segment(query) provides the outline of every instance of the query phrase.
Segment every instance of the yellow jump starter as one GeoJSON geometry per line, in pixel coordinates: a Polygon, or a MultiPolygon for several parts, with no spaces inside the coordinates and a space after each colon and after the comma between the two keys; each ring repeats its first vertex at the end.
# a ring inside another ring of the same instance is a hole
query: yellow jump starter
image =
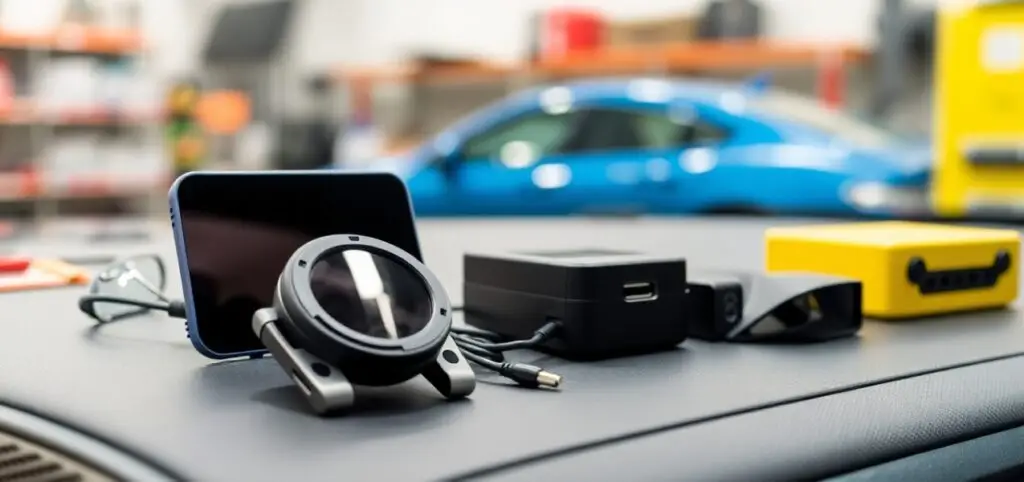
{"type": "Polygon", "coordinates": [[[1016,298],[1018,291],[1018,260],[1021,236],[1016,231],[896,221],[772,228],[766,231],[766,264],[769,272],[800,271],[842,276],[860,280],[863,288],[863,312],[865,316],[894,319],[1004,306],[1016,298]]]}

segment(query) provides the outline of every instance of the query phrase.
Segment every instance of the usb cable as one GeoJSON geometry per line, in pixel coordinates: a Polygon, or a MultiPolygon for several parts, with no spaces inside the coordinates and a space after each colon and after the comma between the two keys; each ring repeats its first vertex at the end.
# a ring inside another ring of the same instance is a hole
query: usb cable
{"type": "Polygon", "coordinates": [[[561,326],[557,321],[552,321],[539,328],[529,339],[504,341],[496,334],[465,327],[452,327],[452,337],[466,359],[484,368],[491,370],[527,388],[559,388],[562,382],[562,376],[533,365],[524,363],[506,361],[504,355],[506,351],[535,348],[556,335],[561,326]]]}

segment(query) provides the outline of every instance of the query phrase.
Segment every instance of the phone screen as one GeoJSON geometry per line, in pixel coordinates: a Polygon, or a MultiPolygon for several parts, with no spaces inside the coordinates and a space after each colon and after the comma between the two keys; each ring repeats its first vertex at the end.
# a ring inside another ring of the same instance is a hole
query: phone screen
{"type": "Polygon", "coordinates": [[[393,175],[369,173],[292,172],[282,173],[197,173],[181,180],[176,192],[180,229],[179,262],[188,268],[182,274],[188,278],[186,298],[191,304],[189,315],[202,344],[222,357],[264,349],[250,327],[253,311],[270,306],[279,275],[293,252],[310,240],[332,234],[359,234],[379,239],[394,245],[421,259],[409,198],[404,184],[393,175]]]}

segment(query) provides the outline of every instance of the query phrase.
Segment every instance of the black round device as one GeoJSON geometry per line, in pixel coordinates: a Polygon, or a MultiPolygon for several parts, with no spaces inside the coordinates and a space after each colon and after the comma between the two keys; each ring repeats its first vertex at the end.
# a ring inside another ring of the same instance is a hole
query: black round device
{"type": "Polygon", "coordinates": [[[363,236],[347,235],[324,237],[311,241],[295,252],[284,269],[278,283],[275,305],[281,321],[280,328],[291,341],[333,366],[347,367],[345,374],[354,384],[373,386],[392,385],[412,378],[437,357],[451,327],[451,314],[448,297],[440,283],[427,268],[409,254],[385,242],[363,236]]]}
{"type": "Polygon", "coordinates": [[[446,291],[430,270],[410,254],[384,241],[360,235],[336,235],[314,239],[297,250],[286,264],[278,281],[273,306],[257,311],[253,319],[253,330],[320,413],[350,405],[353,400],[351,385],[382,386],[397,384],[422,374],[449,398],[467,396],[476,387],[473,372],[450,336],[452,310],[446,291]]]}

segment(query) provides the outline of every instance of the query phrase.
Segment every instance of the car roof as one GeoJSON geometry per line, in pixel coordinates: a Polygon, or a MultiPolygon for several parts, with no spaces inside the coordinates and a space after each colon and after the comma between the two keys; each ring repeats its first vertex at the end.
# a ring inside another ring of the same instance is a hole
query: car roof
{"type": "Polygon", "coordinates": [[[539,86],[523,92],[523,101],[534,101],[545,92],[553,88],[563,88],[568,90],[576,101],[599,100],[633,100],[648,103],[666,103],[670,101],[687,101],[705,103],[717,103],[722,95],[749,95],[750,91],[745,84],[733,82],[696,80],[672,80],[652,78],[626,78],[624,79],[589,79],[539,86]],[[645,96],[644,93],[656,93],[658,96],[645,96]]]}
{"type": "MultiPolygon", "coordinates": [[[[458,133],[505,118],[511,113],[534,107],[545,102],[543,96],[553,93],[559,96],[567,94],[572,103],[597,103],[620,102],[653,105],[675,102],[689,102],[693,104],[719,108],[724,95],[748,97],[757,97],[758,91],[743,83],[723,81],[662,79],[656,78],[632,77],[575,80],[568,82],[554,83],[527,88],[472,113],[454,123],[448,133],[458,133]]],[[[748,118],[753,113],[747,113],[748,118]]]]}

